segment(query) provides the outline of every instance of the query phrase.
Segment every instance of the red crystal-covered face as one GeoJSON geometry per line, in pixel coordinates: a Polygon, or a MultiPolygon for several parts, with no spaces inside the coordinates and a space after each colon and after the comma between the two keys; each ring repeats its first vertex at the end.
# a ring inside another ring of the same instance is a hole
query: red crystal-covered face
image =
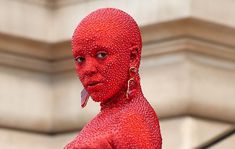
{"type": "Polygon", "coordinates": [[[95,101],[103,101],[111,97],[116,93],[124,86],[127,81],[128,77],[129,61],[129,53],[124,49],[120,46],[114,46],[115,41],[112,41],[112,38],[100,35],[92,38],[91,35],[87,41],[87,38],[83,39],[77,39],[83,43],[78,45],[74,54],[76,61],[76,69],[80,79],[83,85],[91,96],[95,101]]]}
{"type": "MultiPolygon", "coordinates": [[[[119,92],[121,88],[125,87],[129,78],[130,58],[130,48],[137,45],[140,50],[141,46],[141,39],[139,29],[137,25],[133,19],[127,14],[121,11],[116,9],[109,8],[107,9],[101,9],[96,11],[92,13],[82,20],[76,29],[73,36],[72,43],[73,55],[76,61],[76,70],[79,77],[83,85],[86,89],[94,101],[98,101],[103,102],[110,98],[119,92]]],[[[138,68],[139,60],[135,67],[138,68]]],[[[138,57],[140,58],[140,54],[138,57]]]]}

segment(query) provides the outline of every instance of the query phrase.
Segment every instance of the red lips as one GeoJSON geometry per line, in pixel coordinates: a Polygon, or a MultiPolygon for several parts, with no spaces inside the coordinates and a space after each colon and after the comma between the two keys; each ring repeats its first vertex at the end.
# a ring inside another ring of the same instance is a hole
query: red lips
{"type": "Polygon", "coordinates": [[[91,80],[93,81],[87,81],[89,82],[85,83],[85,87],[89,90],[95,89],[103,83],[100,81],[95,81],[91,80]]]}
{"type": "Polygon", "coordinates": [[[91,82],[90,82],[86,85],[90,86],[94,86],[100,83],[99,81],[93,81],[91,82]]]}

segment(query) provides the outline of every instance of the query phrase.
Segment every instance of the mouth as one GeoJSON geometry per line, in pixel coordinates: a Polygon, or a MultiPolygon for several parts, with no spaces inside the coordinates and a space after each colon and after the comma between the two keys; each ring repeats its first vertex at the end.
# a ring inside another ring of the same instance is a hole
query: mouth
{"type": "Polygon", "coordinates": [[[93,89],[97,87],[102,84],[101,82],[97,81],[91,81],[87,83],[86,86],[88,89],[93,89]]]}
{"type": "Polygon", "coordinates": [[[88,88],[90,86],[91,87],[96,85],[100,83],[101,82],[91,82],[87,84],[88,88]]]}

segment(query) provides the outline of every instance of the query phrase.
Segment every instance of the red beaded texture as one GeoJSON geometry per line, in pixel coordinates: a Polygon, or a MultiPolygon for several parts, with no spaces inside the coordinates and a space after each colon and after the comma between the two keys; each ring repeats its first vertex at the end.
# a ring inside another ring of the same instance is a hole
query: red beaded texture
{"type": "Polygon", "coordinates": [[[75,59],[76,71],[84,87],[95,102],[100,102],[101,108],[101,112],[85,126],[74,140],[65,147],[66,149],[98,148],[103,149],[116,148],[120,149],[131,148],[135,149],[142,148],[154,148],[161,149],[162,142],[159,123],[156,113],[145,98],[141,90],[140,81],[138,71],[142,46],[140,31],[138,26],[132,17],[120,10],[112,8],[105,8],[96,10],[83,19],[75,30],[72,40],[73,55],[75,59]],[[126,97],[127,90],[130,90],[128,98],[126,97]],[[128,86],[128,82],[135,82],[130,84],[128,86]],[[132,68],[136,68],[135,72],[132,68]],[[131,79],[135,81],[127,81],[131,79]]]}

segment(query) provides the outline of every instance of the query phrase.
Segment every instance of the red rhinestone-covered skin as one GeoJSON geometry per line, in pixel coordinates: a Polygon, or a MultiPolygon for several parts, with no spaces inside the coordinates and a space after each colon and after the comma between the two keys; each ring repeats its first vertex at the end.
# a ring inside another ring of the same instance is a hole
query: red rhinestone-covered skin
{"type": "Polygon", "coordinates": [[[100,113],[87,124],[81,131],[76,138],[65,147],[65,149],[87,149],[91,148],[104,149],[109,149],[113,148],[122,149],[142,149],[161,149],[162,143],[158,118],[155,112],[144,96],[141,90],[140,81],[138,70],[140,62],[140,58],[142,45],[141,37],[139,28],[133,18],[126,13],[120,10],[112,8],[105,8],[96,10],[83,19],[75,30],[72,40],[73,55],[75,59],[76,69],[78,75],[84,87],[95,102],[100,102],[101,108],[100,113]],[[135,71],[130,71],[132,67],[135,71]]]}

